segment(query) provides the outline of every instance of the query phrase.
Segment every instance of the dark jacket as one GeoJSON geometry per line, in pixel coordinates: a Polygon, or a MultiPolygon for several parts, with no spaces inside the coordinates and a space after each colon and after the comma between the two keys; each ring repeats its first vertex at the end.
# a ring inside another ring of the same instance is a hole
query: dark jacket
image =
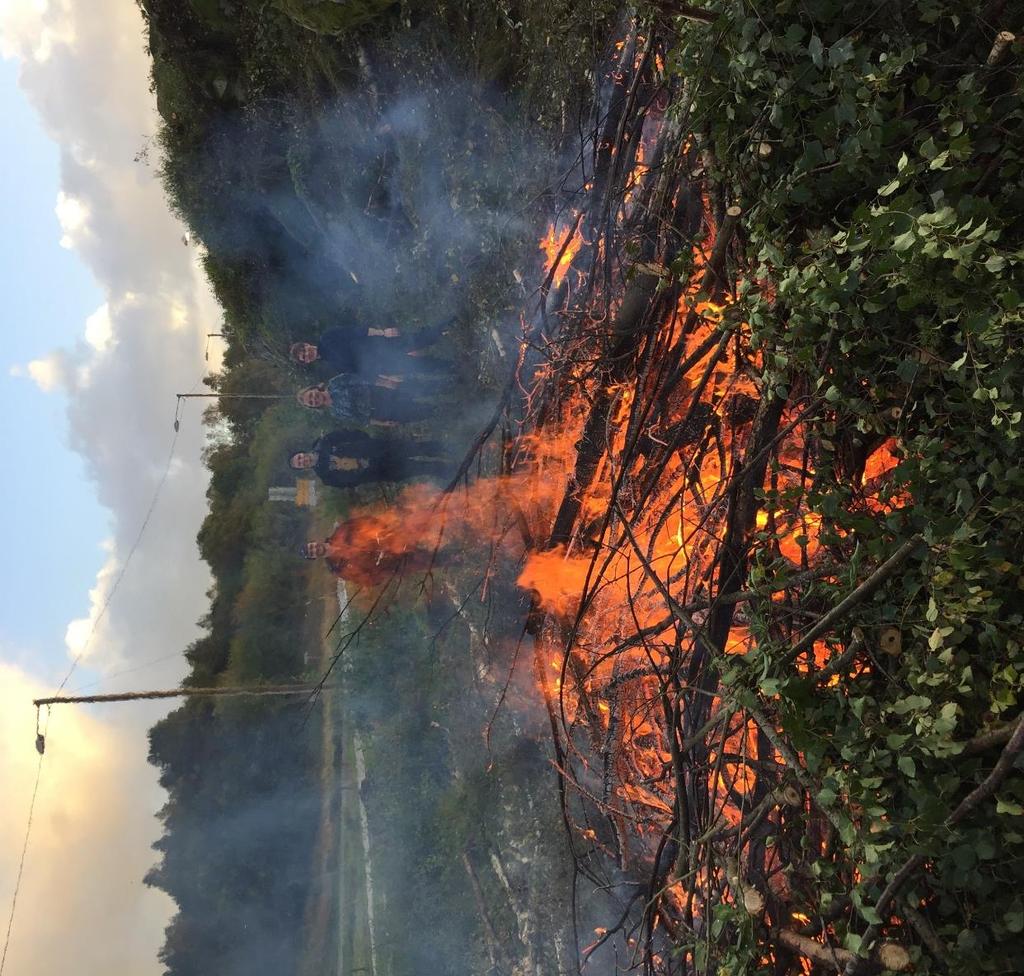
{"type": "Polygon", "coordinates": [[[350,487],[378,480],[382,460],[386,458],[391,448],[384,439],[375,438],[362,431],[354,430],[337,430],[325,434],[314,444],[312,450],[318,455],[314,470],[324,484],[336,487],[350,487]],[[341,458],[356,465],[350,469],[339,467],[341,458]]]}
{"type": "Polygon", "coordinates": [[[316,343],[321,359],[338,373],[361,373],[374,376],[378,370],[377,364],[387,359],[399,340],[378,336],[368,336],[365,329],[336,327],[326,330],[321,334],[316,343]]]}
{"type": "Polygon", "coordinates": [[[313,468],[324,484],[341,488],[348,488],[381,481],[400,481],[407,478],[437,475],[447,473],[449,463],[443,460],[444,448],[439,442],[372,436],[360,430],[336,430],[323,435],[312,447],[318,458],[313,468]]]}
{"type": "Polygon", "coordinates": [[[396,388],[378,385],[376,380],[353,374],[341,373],[331,378],[324,386],[332,398],[328,409],[332,416],[348,424],[364,426],[372,422],[415,423],[423,421],[432,408],[434,399],[444,394],[451,384],[442,378],[419,377],[402,379],[396,388]]]}
{"type": "Polygon", "coordinates": [[[403,337],[388,338],[383,336],[370,336],[365,329],[336,327],[327,330],[316,340],[319,354],[324,363],[337,373],[356,374],[372,379],[381,374],[397,374],[410,376],[445,375],[451,373],[451,364],[435,357],[418,355],[410,357],[409,350],[418,348],[403,337]]]}

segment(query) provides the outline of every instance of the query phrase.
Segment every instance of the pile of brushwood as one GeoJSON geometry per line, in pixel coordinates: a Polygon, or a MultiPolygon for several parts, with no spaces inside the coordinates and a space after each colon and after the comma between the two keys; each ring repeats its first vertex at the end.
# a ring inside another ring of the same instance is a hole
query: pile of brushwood
{"type": "MultiPolygon", "coordinates": [[[[357,4],[351,23],[318,3],[147,2],[166,182],[177,208],[207,247],[206,269],[225,308],[235,382],[249,381],[241,361],[316,333],[342,316],[375,325],[441,285],[464,275],[466,240],[449,253],[419,238],[439,222],[420,186],[436,140],[374,128],[376,110],[403,87],[390,67],[410,61],[402,31],[419,28],[418,64],[459,37],[472,76],[524,94],[522,114],[579,139],[558,228],[580,247],[564,280],[548,275],[522,366],[486,435],[501,428],[505,473],[525,462],[513,434],[526,427],[547,443],[572,430],[571,475],[543,533],[530,526],[527,556],[579,568],[582,591],[569,614],[546,597],[540,572],[526,627],[536,640],[559,789],[582,908],[572,965],[666,973],[1017,971],[1024,951],[1021,625],[1024,582],[1022,260],[1021,14],[1005,3],[847,4],[824,0],[755,5],[719,0],[700,7],[642,1],[616,39],[614,4],[357,4]],[[596,72],[591,124],[576,124],[588,64],[607,43],[608,69],[596,72]],[[395,230],[404,248],[386,265],[363,242],[395,230]],[[544,356],[543,382],[525,396],[531,366],[544,356]],[[590,891],[613,903],[600,917],[590,891]]],[[[508,318],[513,286],[503,235],[529,207],[489,227],[488,259],[474,263],[469,305],[508,318]]],[[[481,167],[476,148],[502,131],[486,106],[457,117],[438,187],[481,167]]],[[[455,852],[473,829],[465,823],[442,847],[455,852]]],[[[445,67],[438,58],[421,89],[434,90],[445,67]]],[[[181,927],[211,904],[187,901],[181,927]]],[[[495,969],[522,969],[495,950],[495,969]]],[[[415,729],[438,731],[424,708],[415,729]]],[[[515,165],[525,195],[535,176],[515,165]]],[[[466,182],[468,199],[495,189],[466,182]]],[[[423,757],[445,766],[432,743],[423,757]]]]}
{"type": "Polygon", "coordinates": [[[1018,971],[1024,951],[1024,758],[1022,612],[1024,605],[1024,332],[1022,326],[1024,195],[1020,17],[1005,3],[848,4],[822,0],[755,5],[723,0],[698,8],[645,2],[622,41],[590,134],[581,138],[580,249],[559,299],[549,276],[542,334],[551,369],[528,403],[530,424],[543,435],[580,414],[573,471],[548,534],[532,547],[588,563],[575,612],[554,611],[539,588],[528,626],[541,648],[562,653],[559,682],[544,663],[536,670],[547,697],[560,788],[577,870],[616,902],[578,962],[614,947],[618,966],[656,973],[1018,971]],[[625,613],[604,633],[609,598],[626,580],[625,613]],[[675,556],[664,556],[664,540],[676,533],[675,556]]]}

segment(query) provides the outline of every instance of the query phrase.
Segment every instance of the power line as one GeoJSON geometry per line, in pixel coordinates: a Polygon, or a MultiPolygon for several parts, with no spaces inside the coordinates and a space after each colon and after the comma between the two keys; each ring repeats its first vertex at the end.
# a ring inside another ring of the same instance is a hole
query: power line
{"type": "Polygon", "coordinates": [[[41,775],[44,755],[41,751],[38,760],[35,781],[31,797],[24,839],[13,893],[9,918],[4,945],[2,957],[0,957],[0,976],[2,976],[6,963],[23,871],[32,827],[34,811],[41,775]]]}
{"type": "MultiPolygon", "coordinates": [[[[57,690],[57,696],[64,688],[91,644],[100,622],[104,617],[133,557],[141,542],[160,497],[170,471],[178,438],[178,426],[176,422],[165,466],[139,530],[123,564],[90,630],[82,649],[75,657],[57,690]]],[[[15,917],[18,898],[32,828],[35,806],[40,782],[45,749],[45,728],[39,733],[37,711],[37,745],[40,749],[35,780],[31,797],[23,844],[11,905],[3,952],[0,962],[0,976],[4,971],[15,917]]]]}
{"type": "Polygon", "coordinates": [[[77,694],[116,678],[142,670],[163,662],[180,658],[184,655],[186,651],[176,651],[148,660],[137,665],[104,675],[102,677],[71,689],[71,694],[77,694]]]}
{"type": "Polygon", "coordinates": [[[57,695],[62,691],[90,646],[99,624],[104,617],[119,586],[125,575],[129,565],[143,538],[170,472],[179,433],[176,425],[175,427],[166,464],[142,523],[136,537],[114,582],[104,601],[99,613],[93,623],[84,645],[74,659],[67,673],[57,689],[57,695]]]}
{"type": "MultiPolygon", "coordinates": [[[[165,466],[137,534],[89,632],[82,648],[73,660],[58,688],[54,697],[59,700],[60,693],[67,684],[91,644],[99,625],[110,605],[144,536],[170,473],[179,434],[179,423],[176,409],[174,428],[165,466]]],[[[41,732],[38,724],[40,703],[37,702],[37,747],[39,751],[35,781],[30,801],[25,833],[13,895],[3,951],[0,961],[0,976],[4,973],[15,916],[18,898],[30,838],[45,752],[45,733],[48,728],[49,709],[47,712],[47,722],[41,732]]],[[[178,405],[184,396],[195,395],[179,395],[178,405]]]]}

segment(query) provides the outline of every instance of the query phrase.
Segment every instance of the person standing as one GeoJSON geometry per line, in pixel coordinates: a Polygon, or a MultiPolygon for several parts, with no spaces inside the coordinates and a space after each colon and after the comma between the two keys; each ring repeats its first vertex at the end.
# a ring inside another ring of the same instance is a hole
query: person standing
{"type": "Polygon", "coordinates": [[[369,379],[353,374],[341,373],[324,383],[302,389],[296,395],[298,402],[309,409],[327,409],[337,420],[357,426],[376,425],[390,426],[399,423],[415,423],[423,420],[433,407],[432,399],[445,391],[449,384],[442,378],[406,378],[385,376],[369,379]]]}
{"type": "Polygon", "coordinates": [[[305,542],[300,548],[300,554],[307,560],[325,559],[327,566],[333,574],[355,585],[372,588],[386,584],[396,577],[430,572],[449,563],[450,553],[446,550],[429,548],[415,541],[401,542],[367,531],[358,519],[350,519],[336,524],[333,533],[325,540],[305,542]]]}
{"type": "Polygon", "coordinates": [[[419,351],[435,343],[453,322],[448,319],[430,327],[405,333],[396,328],[375,328],[361,329],[336,327],[325,330],[315,342],[297,342],[290,345],[289,354],[293,360],[306,366],[321,360],[337,372],[375,376],[379,374],[416,375],[444,375],[452,372],[450,363],[438,357],[422,355],[419,351]]]}
{"type": "Polygon", "coordinates": [[[396,482],[421,478],[443,478],[450,468],[444,447],[439,441],[386,436],[378,439],[361,430],[333,430],[317,440],[309,451],[293,453],[290,458],[290,465],[294,470],[313,470],[324,484],[340,488],[349,488],[376,482],[396,482]]]}

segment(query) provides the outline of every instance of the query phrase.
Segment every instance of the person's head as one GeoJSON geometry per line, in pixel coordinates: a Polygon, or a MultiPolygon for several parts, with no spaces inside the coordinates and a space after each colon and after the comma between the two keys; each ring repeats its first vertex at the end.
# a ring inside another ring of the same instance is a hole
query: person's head
{"type": "Polygon", "coordinates": [[[318,347],[312,343],[304,342],[296,342],[291,345],[289,351],[290,357],[295,361],[304,364],[308,364],[314,362],[319,356],[318,347]]]}
{"type": "Polygon", "coordinates": [[[313,452],[297,452],[291,455],[289,463],[292,468],[298,470],[303,470],[312,468],[316,464],[317,458],[317,454],[313,452]]]}
{"type": "Polygon", "coordinates": [[[302,405],[312,409],[322,409],[326,407],[330,404],[331,400],[330,394],[323,388],[319,386],[312,386],[300,390],[296,395],[298,402],[302,405]]]}
{"type": "Polygon", "coordinates": [[[314,560],[323,557],[327,551],[327,544],[321,541],[311,541],[304,544],[300,547],[300,553],[302,557],[308,560],[314,560]]]}

